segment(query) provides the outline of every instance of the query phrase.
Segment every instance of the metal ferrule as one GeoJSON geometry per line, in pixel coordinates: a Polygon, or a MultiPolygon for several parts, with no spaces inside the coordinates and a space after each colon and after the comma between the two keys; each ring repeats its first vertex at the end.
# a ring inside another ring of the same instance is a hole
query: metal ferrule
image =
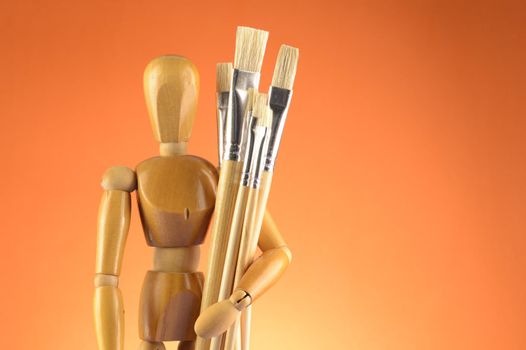
{"type": "Polygon", "coordinates": [[[268,143],[270,129],[260,125],[256,125],[258,119],[254,118],[250,120],[251,126],[248,133],[245,158],[244,161],[244,166],[241,184],[246,187],[258,188],[262,171],[263,170],[264,160],[268,143]]]}
{"type": "Polygon", "coordinates": [[[241,160],[245,160],[247,149],[247,144],[251,128],[256,125],[255,124],[256,119],[255,118],[252,114],[252,110],[247,110],[246,113],[246,117],[243,118],[242,129],[242,133],[240,146],[239,159],[241,160]]]}
{"type": "Polygon", "coordinates": [[[265,159],[264,171],[273,172],[275,164],[283,131],[292,95],[292,90],[271,86],[269,93],[269,105],[272,111],[273,118],[272,119],[272,124],[268,149],[265,159]]]}
{"type": "Polygon", "coordinates": [[[254,163],[256,165],[250,169],[250,176],[249,185],[253,188],[259,188],[261,176],[264,168],[266,156],[265,156],[268,150],[269,143],[271,134],[270,128],[264,128],[264,134],[262,146],[257,154],[257,158],[254,163]]]}
{"type": "Polygon", "coordinates": [[[252,153],[252,149],[254,148],[254,134],[253,129],[256,125],[257,119],[252,116],[245,118],[246,129],[243,135],[243,145],[244,143],[243,152],[243,166],[242,173],[240,181],[241,185],[246,187],[249,185],[250,171],[250,165],[252,153]]]}
{"type": "Polygon", "coordinates": [[[243,130],[243,120],[248,99],[248,90],[251,88],[257,89],[259,83],[260,73],[242,71],[234,68],[232,79],[232,87],[230,93],[229,100],[228,113],[226,122],[225,137],[225,147],[223,159],[228,160],[240,161],[241,159],[240,155],[242,134],[243,130]]]}
{"type": "Polygon", "coordinates": [[[221,166],[222,161],[224,154],[224,145],[225,141],[224,137],[226,120],[228,109],[229,91],[223,92],[218,92],[216,97],[217,107],[216,105],[217,117],[218,143],[219,166],[221,166]]]}

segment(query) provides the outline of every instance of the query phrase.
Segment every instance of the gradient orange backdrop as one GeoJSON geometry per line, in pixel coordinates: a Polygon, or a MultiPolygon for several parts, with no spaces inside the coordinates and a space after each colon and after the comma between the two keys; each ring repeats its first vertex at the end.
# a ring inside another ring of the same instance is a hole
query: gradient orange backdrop
{"type": "MultiPolygon", "coordinates": [[[[138,162],[159,152],[151,132],[142,95],[142,72],[149,59],[165,53],[183,54],[194,61],[201,73],[200,106],[189,150],[216,163],[215,101],[215,63],[233,59],[236,25],[250,25],[271,31],[263,72],[262,89],[269,85],[279,45],[286,42],[301,49],[294,97],[276,171],[269,207],[293,250],[295,260],[281,282],[255,305],[253,349],[354,349],[361,350],[526,349],[526,107],[526,7],[523,1],[298,1],[2,1],[0,5],[0,117],[2,220],[0,311],[1,349],[96,349],[91,306],[97,208],[101,192],[98,181],[106,168],[113,165],[135,166],[138,162]]],[[[145,246],[135,205],[121,281],[127,313],[126,349],[137,348],[137,304],[144,271],[151,265],[151,251],[145,246]]]]}

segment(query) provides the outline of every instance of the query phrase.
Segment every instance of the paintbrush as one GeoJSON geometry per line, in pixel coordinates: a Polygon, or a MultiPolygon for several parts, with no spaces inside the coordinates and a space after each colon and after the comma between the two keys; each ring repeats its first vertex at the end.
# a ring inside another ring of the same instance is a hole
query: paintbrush
{"type": "Polygon", "coordinates": [[[235,269],[237,261],[240,238],[243,223],[245,215],[248,195],[248,178],[250,170],[250,161],[251,154],[247,149],[247,144],[252,143],[252,135],[251,130],[255,125],[258,115],[254,115],[253,110],[253,106],[256,99],[258,99],[258,92],[253,89],[249,89],[247,106],[246,107],[246,115],[243,121],[243,132],[241,144],[241,156],[243,167],[240,184],[236,198],[236,202],[231,224],[221,283],[218,300],[222,300],[229,297],[232,291],[235,269]]]}
{"type": "Polygon", "coordinates": [[[219,63],[216,67],[216,111],[217,119],[218,141],[218,165],[221,166],[224,152],[224,136],[228,107],[229,96],[232,80],[232,72],[233,70],[232,63],[219,63]]]}
{"type": "MultiPolygon", "coordinates": [[[[243,213],[242,234],[239,245],[239,254],[236,248],[230,245],[226,257],[234,257],[234,267],[237,273],[244,269],[244,265],[240,270],[239,263],[244,264],[246,260],[248,249],[251,245],[252,238],[247,234],[254,231],[250,224],[255,222],[254,218],[258,204],[258,195],[260,179],[265,162],[265,158],[270,137],[271,113],[267,103],[269,97],[265,94],[256,94],[252,116],[249,120],[249,124],[247,136],[244,169],[240,186],[247,193],[244,208],[236,207],[236,209],[243,213]]],[[[196,323],[195,329],[198,334],[207,337],[219,334],[231,326],[234,320],[232,317],[236,315],[235,305],[227,299],[222,302],[216,304],[201,314],[196,323]],[[225,316],[220,322],[213,321],[218,314],[225,316]]],[[[233,338],[225,344],[225,349],[231,349],[233,338]]],[[[229,243],[235,242],[232,238],[229,243]]],[[[234,230],[234,222],[231,229],[234,230]]],[[[231,283],[229,293],[231,293],[231,283]]]]}
{"type": "MultiPolygon", "coordinates": [[[[269,144],[265,162],[264,170],[261,176],[261,182],[257,210],[252,227],[254,231],[249,234],[253,237],[259,237],[270,191],[275,164],[292,96],[293,87],[297,66],[299,53],[299,49],[286,45],[282,45],[279,51],[277,60],[269,93],[269,105],[272,112],[272,124],[269,144]]],[[[249,348],[251,313],[251,306],[248,306],[241,320],[241,349],[246,350],[250,349],[249,348]]],[[[252,261],[256,251],[258,238],[254,238],[251,243],[247,267],[252,261]]]]}
{"type": "MultiPolygon", "coordinates": [[[[234,209],[242,167],[241,154],[240,150],[242,133],[243,120],[248,99],[248,90],[251,88],[258,89],[261,67],[269,32],[246,27],[238,27],[236,37],[236,45],[234,67],[228,105],[228,112],[225,124],[224,139],[224,151],[222,159],[219,183],[217,189],[214,222],[212,226],[207,275],[205,281],[201,306],[201,312],[212,304],[218,301],[218,299],[232,216],[234,209]]],[[[197,338],[197,350],[219,349],[221,345],[220,337],[209,342],[201,338],[197,338]]]]}
{"type": "MultiPolygon", "coordinates": [[[[258,198],[261,176],[265,163],[270,137],[270,128],[272,124],[272,115],[268,105],[268,94],[259,94],[255,97],[253,114],[257,121],[250,126],[248,136],[244,170],[242,178],[241,187],[245,187],[246,199],[246,206],[238,252],[235,266],[235,273],[233,281],[230,285],[229,294],[232,292],[232,287],[238,283],[253,258],[252,246],[257,243],[259,233],[254,226],[256,222],[255,218],[259,203],[258,198]]],[[[225,350],[234,349],[235,343],[239,330],[239,321],[236,321],[232,327],[227,331],[225,338],[225,350]]]]}

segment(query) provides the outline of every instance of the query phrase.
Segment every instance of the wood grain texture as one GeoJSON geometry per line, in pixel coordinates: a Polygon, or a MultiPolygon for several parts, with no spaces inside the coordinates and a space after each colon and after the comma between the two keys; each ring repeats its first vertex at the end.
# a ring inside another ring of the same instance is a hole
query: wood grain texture
{"type": "MultiPolygon", "coordinates": [[[[247,193],[246,212],[243,223],[235,270],[233,285],[237,286],[241,278],[252,261],[257,245],[259,233],[255,228],[258,205],[259,188],[248,188],[247,193]]],[[[238,319],[231,328],[227,332],[225,336],[225,350],[233,350],[235,346],[237,338],[240,333],[240,327],[238,319]]]]}
{"type": "Polygon", "coordinates": [[[137,166],[137,195],[143,228],[147,242],[150,246],[161,247],[181,247],[201,244],[204,240],[214,208],[218,176],[216,169],[212,164],[205,160],[196,156],[184,155],[185,156],[155,157],[144,161],[137,166]]]}
{"type": "Polygon", "coordinates": [[[251,297],[253,302],[258,299],[261,295],[277,282],[290,263],[288,248],[282,247],[265,251],[265,252],[252,263],[241,279],[236,288],[236,289],[246,291],[251,297]]]}
{"type": "Polygon", "coordinates": [[[200,254],[200,246],[195,246],[187,247],[165,248],[154,248],[153,261],[153,271],[172,272],[194,272],[198,269],[200,254]]]}
{"type": "Polygon", "coordinates": [[[122,258],[129,227],[131,211],[131,200],[129,192],[117,190],[104,191],[99,208],[97,236],[96,266],[94,271],[98,274],[106,274],[118,276],[121,270],[122,258]]]}
{"type": "MultiPolygon", "coordinates": [[[[266,209],[271,187],[273,175],[273,172],[263,171],[261,178],[258,209],[255,218],[255,225],[254,229],[260,231],[258,246],[263,252],[272,249],[282,247],[286,247],[286,243],[282,236],[269,211],[266,209]]],[[[250,304],[244,311],[240,320],[240,336],[241,350],[249,350],[250,344],[251,323],[252,315],[252,307],[250,304]]],[[[287,249],[289,261],[290,264],[291,257],[290,250],[287,249]]]]}
{"type": "Polygon", "coordinates": [[[152,60],[147,66],[144,73],[144,91],[146,103],[154,135],[156,140],[163,143],[187,141],[190,137],[197,108],[199,89],[199,76],[196,66],[189,60],[180,56],[161,56],[152,60]]]}
{"type": "Polygon", "coordinates": [[[124,313],[122,297],[120,290],[114,286],[103,286],[95,288],[94,301],[94,311],[95,329],[97,337],[98,350],[124,350],[124,313]]]}
{"type": "Polygon", "coordinates": [[[240,186],[238,192],[229,235],[228,240],[229,238],[225,259],[220,289],[218,297],[219,301],[226,299],[231,295],[233,288],[235,274],[239,251],[244,219],[247,208],[248,192],[248,188],[244,186],[240,186]]]}
{"type": "Polygon", "coordinates": [[[148,271],[145,278],[141,294],[139,318],[139,334],[141,339],[154,342],[178,340],[193,341],[196,337],[193,326],[199,314],[200,308],[202,286],[204,278],[202,273],[182,273],[170,272],[148,271]]]}
{"type": "MultiPolygon", "coordinates": [[[[277,281],[290,262],[290,253],[285,242],[270,215],[265,209],[273,174],[263,172],[261,187],[259,191],[252,189],[248,189],[247,198],[246,213],[252,213],[245,216],[243,230],[257,232],[261,228],[261,234],[258,241],[257,235],[253,235],[252,239],[244,242],[252,253],[252,258],[248,258],[245,268],[252,263],[256,241],[264,252],[278,248],[281,252],[280,254],[272,253],[267,258],[257,262],[254,268],[242,272],[239,281],[245,280],[243,286],[253,291],[257,297],[277,281]],[[252,195],[248,194],[252,190],[252,195]]],[[[225,350],[239,349],[248,343],[250,329],[245,326],[250,323],[250,311],[240,320],[247,323],[241,325],[246,332],[246,337],[240,338],[238,328],[231,331],[232,336],[224,346],[225,350]]],[[[210,310],[202,307],[202,315],[211,323],[215,324],[218,329],[231,326],[231,323],[225,326],[228,316],[220,314],[229,308],[223,307],[217,308],[215,303],[210,310]]],[[[212,338],[209,349],[220,349],[225,335],[212,338]]],[[[242,290],[235,288],[234,295],[242,290]]],[[[208,322],[202,321],[203,328],[208,322]]],[[[251,305],[247,305],[246,311],[251,305]]]]}
{"type": "MultiPolygon", "coordinates": [[[[228,236],[238,190],[243,163],[227,160],[222,163],[221,173],[217,192],[215,208],[215,216],[211,233],[211,240],[208,258],[208,264],[207,275],[204,287],[201,310],[218,301],[221,279],[228,241],[228,236]]],[[[198,337],[196,344],[196,350],[206,350],[210,349],[211,342],[202,338],[198,337]]]]}
{"type": "Polygon", "coordinates": [[[280,232],[276,224],[269,211],[267,209],[264,213],[263,220],[261,228],[261,233],[259,237],[258,245],[262,252],[270,249],[287,246],[287,244],[280,232]]]}

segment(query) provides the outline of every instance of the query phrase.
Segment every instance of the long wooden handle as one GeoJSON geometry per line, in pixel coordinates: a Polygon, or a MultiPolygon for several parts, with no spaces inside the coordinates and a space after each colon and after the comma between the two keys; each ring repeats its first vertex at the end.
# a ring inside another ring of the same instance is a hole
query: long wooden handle
{"type": "MultiPolygon", "coordinates": [[[[243,226],[234,280],[234,286],[236,286],[253,258],[256,249],[259,232],[255,230],[256,219],[259,203],[258,204],[259,189],[249,188],[247,201],[245,218],[243,226]]],[[[239,321],[235,321],[237,322],[227,331],[225,341],[225,350],[230,350],[234,347],[237,334],[239,331],[239,321]]]]}
{"type": "Polygon", "coordinates": [[[220,291],[219,293],[218,300],[223,300],[228,298],[231,294],[233,290],[234,277],[235,275],[243,224],[247,207],[248,193],[248,188],[244,186],[240,186],[238,191],[235,208],[232,220],[227,251],[226,254],[220,291]]]}
{"type": "MultiPolygon", "coordinates": [[[[271,187],[273,173],[271,172],[264,171],[261,178],[259,195],[258,200],[258,204],[255,216],[255,221],[253,228],[259,235],[263,222],[271,187]]],[[[241,350],[249,350],[250,344],[250,339],[252,308],[249,304],[240,320],[241,346],[241,350]]],[[[252,259],[253,259],[256,247],[252,253],[252,259]]]]}
{"type": "MultiPolygon", "coordinates": [[[[246,211],[249,189],[246,187],[241,185],[239,188],[232,220],[227,251],[225,259],[220,290],[218,297],[219,301],[229,298],[233,290],[234,280],[236,269],[243,225],[246,211]]],[[[212,340],[211,343],[210,350],[220,350],[222,342],[219,338],[223,338],[225,336],[221,336],[216,340],[212,340]]],[[[238,334],[236,338],[240,342],[240,334],[238,334]]],[[[238,346],[235,350],[241,350],[238,346]]]]}
{"type": "MultiPolygon", "coordinates": [[[[201,312],[209,306],[218,301],[218,297],[219,293],[228,242],[228,238],[238,190],[239,186],[241,171],[243,163],[229,160],[225,160],[222,164],[217,192],[216,199],[214,221],[212,227],[207,274],[204,286],[201,307],[201,312]]],[[[196,344],[196,350],[206,350],[210,349],[210,340],[208,340],[198,337],[196,344]]]]}
{"type": "Polygon", "coordinates": [[[239,350],[249,350],[250,346],[251,318],[252,320],[252,307],[250,304],[242,313],[239,321],[240,323],[240,345],[239,350]]]}

